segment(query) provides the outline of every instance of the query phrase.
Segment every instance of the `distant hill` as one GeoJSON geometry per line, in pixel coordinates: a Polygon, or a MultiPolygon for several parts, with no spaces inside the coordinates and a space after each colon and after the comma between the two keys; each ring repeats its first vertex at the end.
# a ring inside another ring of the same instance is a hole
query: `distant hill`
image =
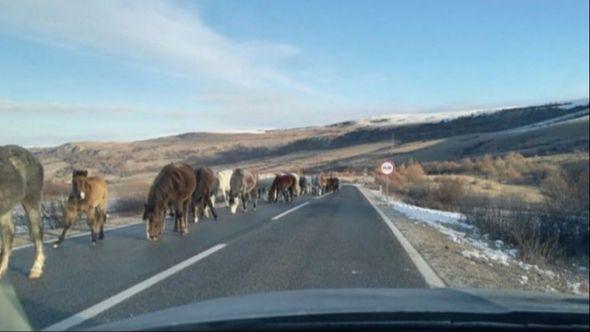
{"type": "Polygon", "coordinates": [[[388,116],[350,121],[324,126],[265,131],[260,133],[189,133],[133,142],[80,142],[64,144],[56,147],[32,149],[45,165],[46,177],[54,181],[68,181],[72,168],[85,168],[93,172],[105,175],[110,182],[118,182],[125,178],[150,177],[164,165],[170,162],[184,161],[193,165],[204,164],[217,168],[234,167],[238,165],[255,168],[262,171],[273,171],[304,168],[309,171],[336,169],[360,169],[373,168],[376,162],[384,158],[393,158],[404,160],[411,157],[422,161],[450,159],[481,155],[485,153],[499,154],[515,150],[527,155],[540,155],[570,152],[578,150],[588,151],[589,138],[588,127],[588,99],[567,103],[555,103],[536,106],[462,112],[388,116]],[[392,136],[395,140],[395,149],[390,148],[392,136]]]}

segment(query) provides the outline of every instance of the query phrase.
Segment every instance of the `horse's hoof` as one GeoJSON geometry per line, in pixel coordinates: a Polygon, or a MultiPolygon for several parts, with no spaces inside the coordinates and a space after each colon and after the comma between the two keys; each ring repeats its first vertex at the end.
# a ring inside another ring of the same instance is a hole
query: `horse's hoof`
{"type": "Polygon", "coordinates": [[[61,245],[58,243],[54,243],[53,246],[53,248],[57,248],[61,245]]]}
{"type": "Polygon", "coordinates": [[[92,246],[96,246],[96,241],[92,241],[92,246]]]}
{"type": "Polygon", "coordinates": [[[42,271],[40,270],[31,270],[28,277],[30,279],[37,279],[41,277],[42,273],[42,271]]]}

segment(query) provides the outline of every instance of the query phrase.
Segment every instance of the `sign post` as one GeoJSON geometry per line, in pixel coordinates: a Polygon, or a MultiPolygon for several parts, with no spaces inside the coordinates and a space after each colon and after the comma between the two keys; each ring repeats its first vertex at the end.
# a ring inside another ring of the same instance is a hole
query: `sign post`
{"type": "Polygon", "coordinates": [[[389,175],[394,172],[395,166],[393,162],[394,161],[385,161],[381,164],[380,169],[382,174],[387,176],[386,177],[386,193],[387,199],[389,202],[389,175]]]}

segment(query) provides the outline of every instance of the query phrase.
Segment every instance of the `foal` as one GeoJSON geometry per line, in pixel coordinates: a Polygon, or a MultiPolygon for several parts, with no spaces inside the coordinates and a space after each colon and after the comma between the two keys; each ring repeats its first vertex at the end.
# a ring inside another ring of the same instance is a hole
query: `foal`
{"type": "Polygon", "coordinates": [[[72,189],[69,195],[65,215],[65,220],[66,224],[60,236],[53,246],[55,248],[59,247],[64,240],[67,232],[76,221],[80,213],[86,214],[88,225],[91,231],[91,235],[92,245],[96,244],[97,239],[101,240],[104,239],[104,226],[107,216],[107,201],[108,191],[106,182],[102,177],[96,176],[88,177],[88,170],[74,170],[72,174],[72,189]]]}

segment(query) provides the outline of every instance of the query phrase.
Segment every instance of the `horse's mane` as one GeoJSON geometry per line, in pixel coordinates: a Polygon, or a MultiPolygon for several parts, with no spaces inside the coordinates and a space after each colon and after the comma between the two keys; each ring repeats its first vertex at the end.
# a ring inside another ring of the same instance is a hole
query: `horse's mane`
{"type": "Polygon", "coordinates": [[[147,205],[150,207],[154,207],[158,204],[165,204],[169,194],[174,191],[175,185],[181,181],[181,177],[179,173],[174,164],[170,164],[165,166],[162,170],[157,176],[150,188],[148,196],[147,205]]]}

